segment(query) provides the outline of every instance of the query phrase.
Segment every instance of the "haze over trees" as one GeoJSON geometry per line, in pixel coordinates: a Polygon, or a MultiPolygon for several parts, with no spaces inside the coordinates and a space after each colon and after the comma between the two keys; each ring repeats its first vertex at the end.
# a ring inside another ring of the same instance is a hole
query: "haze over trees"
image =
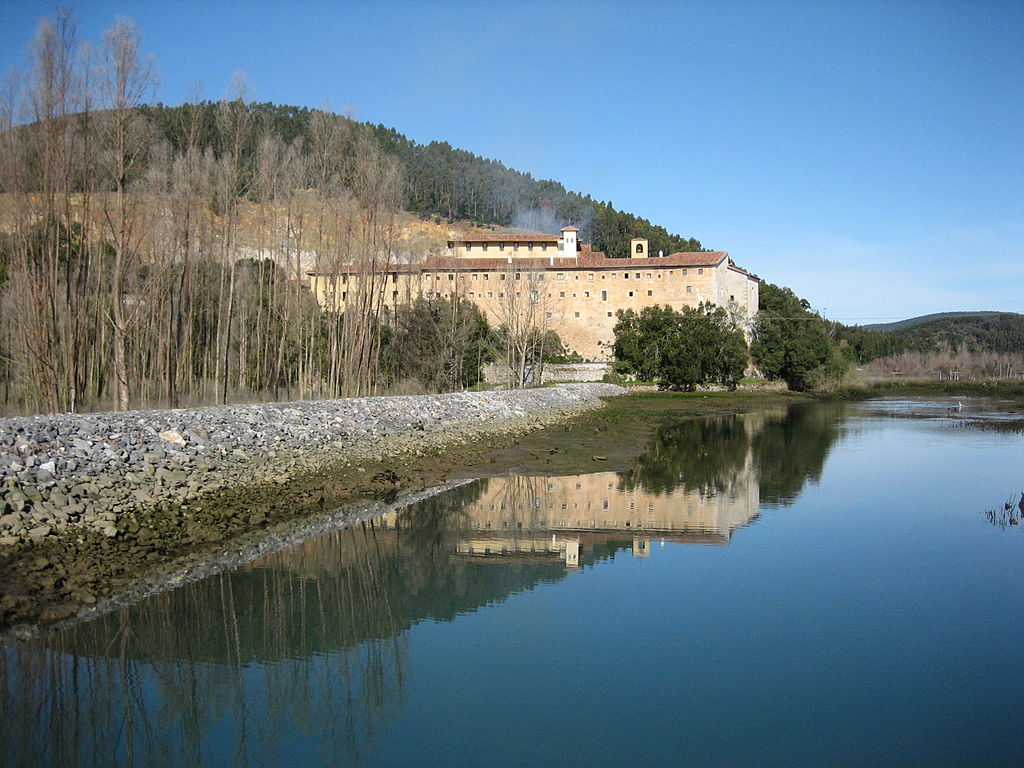
{"type": "MultiPolygon", "coordinates": [[[[439,140],[419,145],[392,128],[357,122],[319,110],[262,103],[249,104],[249,112],[264,132],[311,151],[313,135],[325,115],[346,125],[334,150],[345,156],[353,156],[355,136],[369,137],[385,155],[396,158],[405,174],[403,208],[424,218],[439,217],[482,224],[514,227],[529,231],[555,233],[567,223],[581,228],[581,239],[612,257],[627,257],[631,237],[647,237],[652,253],[702,251],[700,240],[673,234],[643,218],[615,208],[611,201],[599,202],[584,194],[568,191],[558,181],[534,179],[530,174],[510,169],[498,160],[483,158],[439,140]]],[[[200,149],[219,146],[223,140],[216,116],[218,104],[204,102],[176,107],[144,106],[139,110],[172,148],[180,148],[185,140],[182,128],[186,111],[196,120],[195,142],[200,149]]],[[[242,157],[252,156],[258,150],[255,136],[241,144],[242,157]]]]}

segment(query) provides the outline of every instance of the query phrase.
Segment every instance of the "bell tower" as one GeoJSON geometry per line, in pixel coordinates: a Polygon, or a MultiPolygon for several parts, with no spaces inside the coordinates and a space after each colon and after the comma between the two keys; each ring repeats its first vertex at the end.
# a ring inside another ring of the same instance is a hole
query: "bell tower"
{"type": "Polygon", "coordinates": [[[647,238],[631,238],[630,245],[630,258],[648,258],[649,243],[647,238]]]}

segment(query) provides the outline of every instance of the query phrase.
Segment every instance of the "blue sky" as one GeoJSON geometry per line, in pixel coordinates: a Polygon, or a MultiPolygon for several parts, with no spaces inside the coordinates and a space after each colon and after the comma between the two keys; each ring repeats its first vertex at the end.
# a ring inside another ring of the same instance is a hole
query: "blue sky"
{"type": "MultiPolygon", "coordinates": [[[[389,125],[419,142],[439,139],[586,193],[730,253],[736,262],[772,282],[789,286],[832,318],[856,323],[941,311],[979,309],[1024,310],[1024,2],[677,2],[673,3],[489,2],[141,2],[93,0],[69,4],[81,23],[80,38],[97,41],[119,14],[135,20],[162,79],[155,96],[166,104],[181,103],[199,83],[202,98],[222,97],[234,72],[244,69],[257,100],[353,111],[355,118],[389,125]]],[[[26,49],[41,16],[53,13],[54,3],[0,0],[0,70],[24,66],[26,49]]]]}

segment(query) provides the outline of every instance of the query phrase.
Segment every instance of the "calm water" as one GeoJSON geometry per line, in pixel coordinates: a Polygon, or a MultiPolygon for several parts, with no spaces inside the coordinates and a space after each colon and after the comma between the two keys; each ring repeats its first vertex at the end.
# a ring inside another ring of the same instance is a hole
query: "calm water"
{"type": "Polygon", "coordinates": [[[478,481],[357,528],[329,533],[236,570],[165,593],[45,640],[4,650],[0,667],[0,763],[5,765],[490,766],[1024,765],[1024,528],[1014,507],[1024,489],[1024,435],[997,417],[998,404],[970,400],[957,412],[945,401],[878,401],[854,406],[813,406],[667,425],[630,472],[557,477],[512,477],[478,481]]]}

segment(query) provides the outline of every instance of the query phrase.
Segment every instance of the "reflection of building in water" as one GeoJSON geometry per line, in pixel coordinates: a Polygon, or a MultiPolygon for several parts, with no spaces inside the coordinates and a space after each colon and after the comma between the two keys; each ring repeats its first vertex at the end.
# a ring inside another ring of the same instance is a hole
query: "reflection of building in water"
{"type": "MultiPolygon", "coordinates": [[[[648,557],[652,538],[666,541],[727,545],[734,531],[758,517],[759,491],[749,457],[721,492],[678,489],[662,493],[651,493],[640,487],[624,488],[619,475],[611,472],[567,477],[508,477],[483,480],[479,496],[465,505],[457,521],[457,553],[463,557],[508,559],[559,558],[573,568],[580,564],[581,549],[592,552],[597,547],[631,541],[634,556],[648,557]]],[[[387,516],[385,526],[395,523],[395,517],[387,516]]]]}
{"type": "Polygon", "coordinates": [[[513,555],[521,557],[557,555],[568,567],[579,567],[581,542],[579,538],[560,537],[553,535],[549,538],[534,536],[520,536],[516,535],[503,537],[499,535],[474,536],[470,533],[468,538],[460,538],[457,545],[457,551],[460,555],[481,556],[501,555],[506,556],[513,555]]]}
{"type": "Polygon", "coordinates": [[[638,486],[631,489],[623,488],[618,475],[609,473],[562,477],[519,477],[495,478],[488,481],[478,500],[467,505],[464,526],[494,533],[520,531],[582,532],[591,531],[626,533],[632,538],[641,534],[684,541],[728,542],[734,530],[747,524],[757,516],[759,507],[758,486],[748,462],[721,493],[679,490],[663,493],[651,493],[638,486]]]}

